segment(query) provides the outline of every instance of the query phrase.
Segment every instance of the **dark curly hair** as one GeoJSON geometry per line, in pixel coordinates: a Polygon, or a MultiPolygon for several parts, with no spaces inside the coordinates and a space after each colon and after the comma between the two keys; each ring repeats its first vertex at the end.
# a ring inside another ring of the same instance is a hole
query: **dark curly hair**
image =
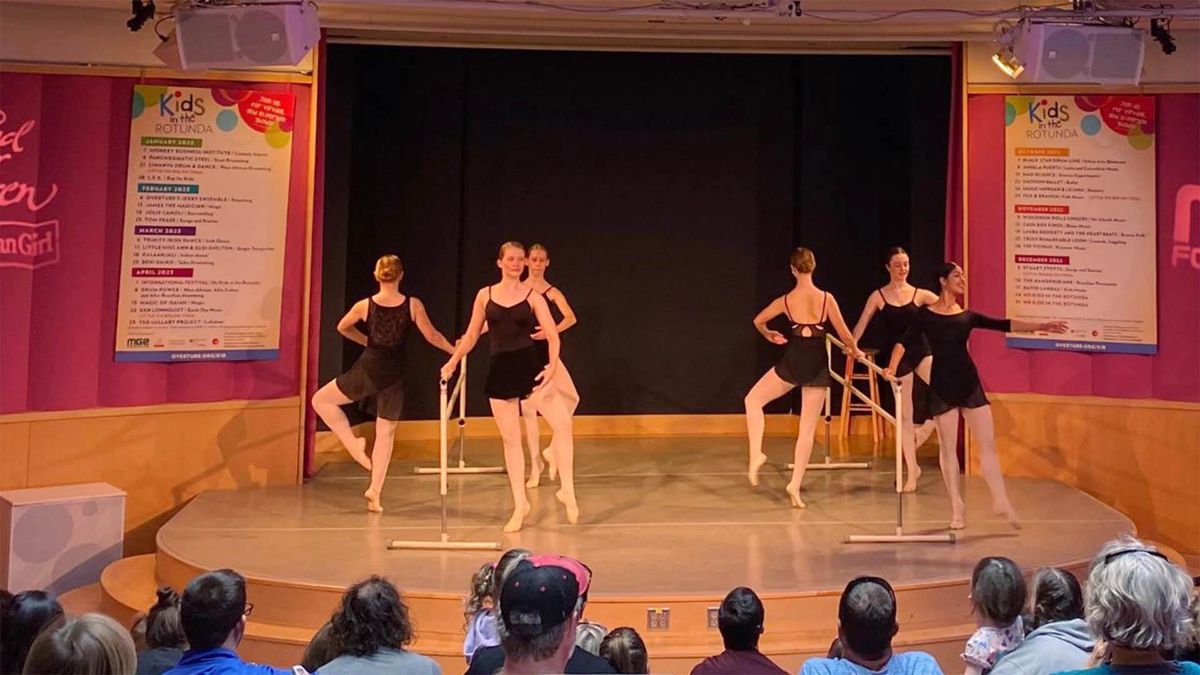
{"type": "Polygon", "coordinates": [[[413,640],[414,632],[408,609],[396,587],[390,581],[378,576],[373,576],[352,586],[343,595],[341,606],[332,616],[330,633],[339,654],[352,654],[356,656],[367,656],[382,648],[401,649],[413,640]]]}

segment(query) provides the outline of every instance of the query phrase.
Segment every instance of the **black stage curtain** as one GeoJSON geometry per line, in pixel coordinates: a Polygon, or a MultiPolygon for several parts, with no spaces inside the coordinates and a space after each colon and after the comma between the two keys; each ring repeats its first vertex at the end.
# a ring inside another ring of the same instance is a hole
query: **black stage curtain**
{"type": "MultiPolygon", "coordinates": [[[[339,338],[334,326],[347,306],[373,292],[372,264],[384,252],[400,254],[407,272],[401,289],[423,299],[436,326],[452,339],[464,329],[475,291],[496,280],[495,251],[506,240],[544,243],[552,254],[548,278],[566,293],[580,320],[564,337],[564,356],[582,396],[579,414],[737,413],[744,393],[779,356],[750,326],[756,311],[792,286],[786,262],[793,246],[808,245],[818,256],[817,283],[836,295],[851,326],[870,291],[886,281],[880,257],[893,244],[913,252],[914,282],[924,283],[941,260],[950,85],[948,56],[758,56],[489,51],[333,45],[328,60],[326,188],[320,375],[325,382],[353,363],[359,348],[339,338]]],[[[416,336],[409,351],[406,418],[437,418],[436,372],[445,358],[416,336]]],[[[482,388],[488,352],[485,337],[470,358],[469,412],[489,414],[482,388]]],[[[794,400],[777,402],[774,411],[787,410],[794,400]]]]}

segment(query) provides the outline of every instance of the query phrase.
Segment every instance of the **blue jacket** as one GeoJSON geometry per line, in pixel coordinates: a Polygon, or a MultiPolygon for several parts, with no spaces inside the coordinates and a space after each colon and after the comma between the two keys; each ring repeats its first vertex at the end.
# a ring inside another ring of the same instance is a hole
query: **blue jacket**
{"type": "Polygon", "coordinates": [[[224,648],[216,648],[204,650],[187,650],[175,667],[167,671],[165,675],[292,675],[293,670],[283,670],[268,666],[244,662],[235,652],[224,648]]]}

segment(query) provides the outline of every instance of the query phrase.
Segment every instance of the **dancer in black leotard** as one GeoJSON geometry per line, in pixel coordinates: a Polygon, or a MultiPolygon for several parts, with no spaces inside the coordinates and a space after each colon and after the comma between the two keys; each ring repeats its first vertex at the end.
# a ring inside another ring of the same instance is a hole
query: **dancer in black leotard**
{"type": "Polygon", "coordinates": [[[933,357],[931,380],[931,408],[936,417],[940,441],[940,463],[952,506],[951,529],[965,528],[965,506],[961,494],[956,444],[959,410],[978,445],[981,469],[992,496],[994,512],[1007,518],[1014,527],[1019,527],[1019,519],[1008,498],[996,448],[991,411],[974,363],[968,351],[968,338],[973,327],[1009,332],[1034,332],[1065,333],[1068,325],[1062,321],[1034,322],[994,319],[961,307],[956,300],[965,290],[965,278],[961,268],[953,262],[946,262],[938,273],[941,293],[937,301],[921,309],[907,331],[893,349],[888,371],[895,373],[904,357],[907,345],[920,334],[928,338],[933,357]]]}
{"type": "Polygon", "coordinates": [[[753,319],[754,326],[769,342],[787,346],[780,363],[765,373],[744,398],[749,440],[749,464],[748,477],[751,485],[757,486],[759,470],[767,458],[762,451],[762,438],[765,424],[763,406],[799,386],[802,390],[799,429],[794,455],[794,472],[786,489],[793,507],[801,508],[805,506],[799,495],[800,486],[811,454],[815,430],[830,380],[825,347],[825,322],[831,322],[853,356],[857,354],[856,343],[844,321],[834,297],[816,287],[811,280],[816,261],[811,251],[805,248],[798,248],[791,255],[790,264],[795,286],[790,292],[772,302],[753,319]],[[783,313],[791,323],[788,337],[766,328],[766,323],[783,313]]]}
{"type": "MultiPolygon", "coordinates": [[[[560,335],[577,322],[575,314],[562,291],[549,283],[545,278],[545,272],[549,264],[548,250],[541,244],[534,244],[529,247],[527,262],[528,277],[524,283],[544,297],[552,314],[556,328],[560,335]]],[[[530,459],[530,472],[526,487],[533,488],[538,487],[544,463],[549,465],[549,478],[554,481],[558,470],[558,451],[552,444],[544,449],[540,449],[540,431],[538,423],[536,406],[522,407],[525,429],[530,459]]],[[[578,405],[580,398],[572,378],[562,358],[552,381],[547,385],[554,390],[547,393],[562,397],[569,413],[573,415],[578,405]]],[[[549,363],[548,345],[542,331],[538,330],[533,335],[542,363],[549,363]]]]}
{"type": "Polygon", "coordinates": [[[355,304],[338,323],[338,332],[367,349],[348,371],[319,389],[311,398],[314,410],[335,434],[358,463],[371,472],[370,486],[364,494],[370,511],[382,511],[380,496],[393,449],[395,428],[402,415],[406,340],[409,327],[414,324],[429,343],[448,353],[453,353],[453,346],[432,325],[420,299],[400,294],[398,287],[403,271],[399,257],[387,254],[376,262],[375,277],[379,284],[378,293],[355,304]],[[353,435],[347,417],[339,406],[370,398],[375,399],[376,433],[371,458],[365,452],[366,440],[353,435]],[[355,326],[364,321],[367,327],[365,335],[355,326]]]}
{"type": "MultiPolygon", "coordinates": [[[[503,441],[506,468],[514,501],[514,513],[503,529],[507,532],[517,532],[531,509],[524,491],[524,454],[522,448],[520,410],[522,400],[530,400],[548,421],[554,433],[553,444],[562,449],[562,454],[573,456],[572,422],[561,397],[545,395],[559,365],[559,337],[545,300],[521,283],[520,278],[525,266],[525,247],[516,241],[501,245],[497,262],[502,274],[499,283],[482,289],[477,293],[467,331],[440,373],[444,381],[452,376],[460,360],[478,341],[485,319],[488,323],[491,352],[489,371],[485,389],[503,441]],[[532,336],[539,325],[549,349],[547,363],[543,364],[532,336]]],[[[572,464],[568,460],[559,467],[562,485],[556,496],[565,506],[569,523],[577,523],[578,509],[574,489],[572,464]]]]}
{"type": "MultiPolygon", "coordinates": [[[[853,331],[856,340],[860,340],[872,318],[878,313],[885,332],[885,349],[880,353],[888,355],[912,322],[920,307],[936,301],[938,296],[930,291],[910,286],[907,281],[910,266],[908,253],[902,248],[894,247],[887,254],[884,265],[890,276],[890,284],[871,294],[853,331]]],[[[896,373],[902,384],[904,416],[902,443],[903,457],[908,475],[902,491],[915,492],[921,472],[915,452],[935,430],[936,425],[932,417],[919,427],[915,426],[913,401],[915,380],[914,375],[928,384],[932,360],[928,343],[922,334],[906,344],[905,354],[896,373]]]]}

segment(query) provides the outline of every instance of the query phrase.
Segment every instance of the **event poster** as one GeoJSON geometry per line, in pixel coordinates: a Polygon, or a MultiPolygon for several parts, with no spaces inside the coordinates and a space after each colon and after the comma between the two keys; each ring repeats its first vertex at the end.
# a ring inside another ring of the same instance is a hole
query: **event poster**
{"type": "Polygon", "coordinates": [[[138,85],[134,88],[115,353],[117,361],[265,360],[278,357],[285,238],[294,110],[293,94],[257,91],[138,85]]]}
{"type": "Polygon", "coordinates": [[[1031,321],[1066,320],[1071,330],[1064,336],[1008,334],[1006,343],[1012,347],[1099,352],[1153,354],[1157,352],[1156,269],[1155,100],[1146,96],[1006,96],[1006,291],[1007,317],[1031,321]]]}

